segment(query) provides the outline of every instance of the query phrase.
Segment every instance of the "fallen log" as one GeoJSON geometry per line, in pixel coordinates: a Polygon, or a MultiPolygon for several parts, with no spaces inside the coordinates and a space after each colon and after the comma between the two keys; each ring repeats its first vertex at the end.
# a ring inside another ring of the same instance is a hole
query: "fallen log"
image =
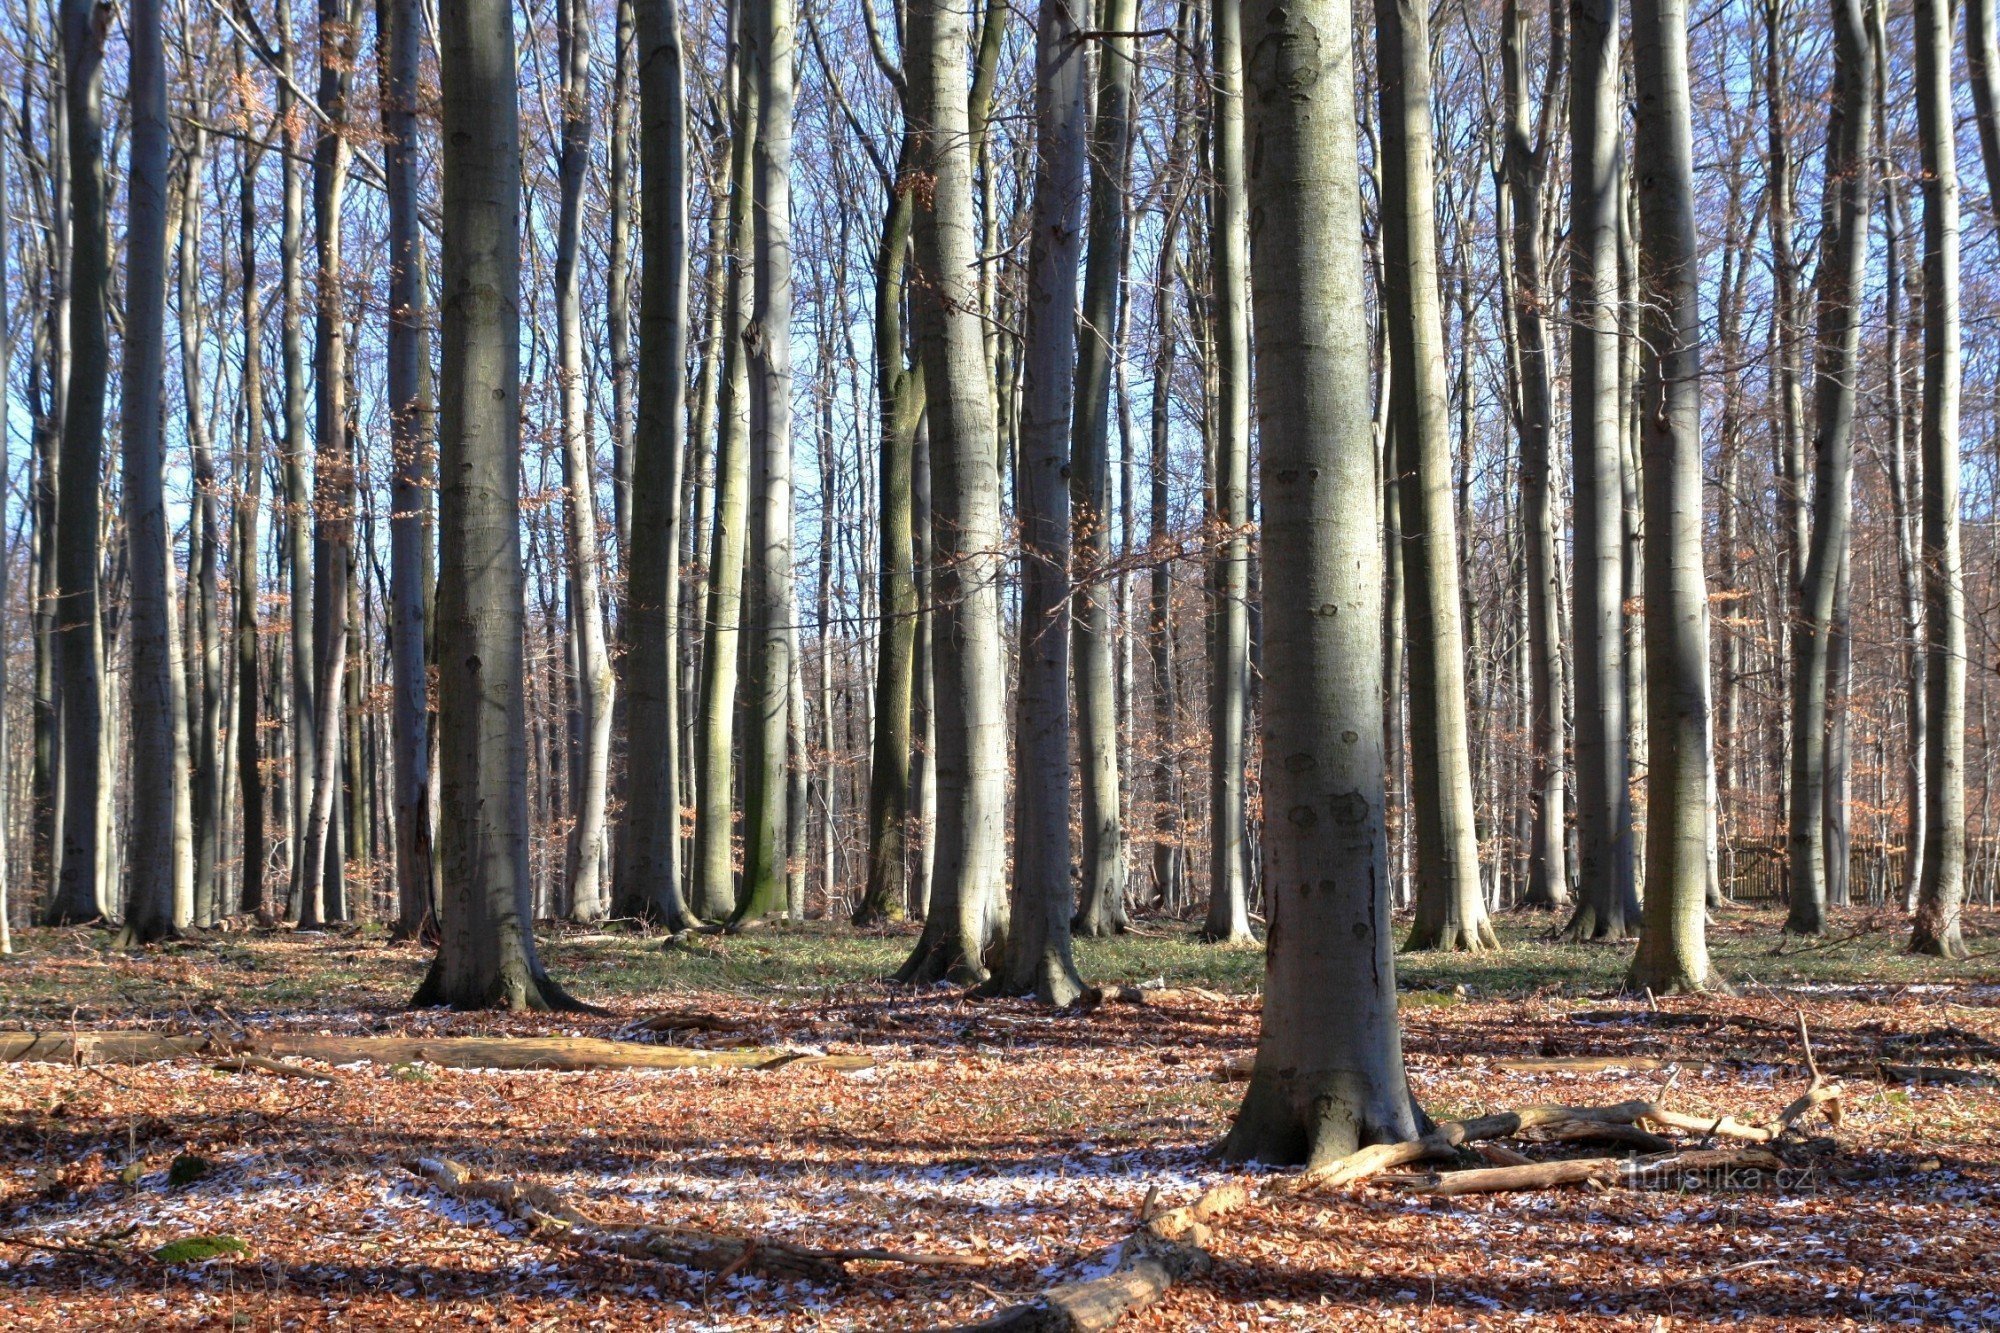
{"type": "Polygon", "coordinates": [[[1512,1072],[1535,1073],[1592,1073],[1618,1069],[1659,1070],[1671,1063],[1682,1063],[1651,1056],[1627,1055],[1601,1056],[1507,1057],[1490,1061],[1494,1067],[1512,1072]]]}
{"type": "Polygon", "coordinates": [[[873,1068],[874,1059],[861,1055],[828,1055],[768,1046],[707,1050],[585,1037],[439,1037],[333,1036],[314,1034],[173,1034],[145,1031],[73,1032],[0,1032],[0,1063],[37,1062],[77,1065],[113,1063],[139,1064],[202,1056],[229,1059],[251,1055],[274,1061],[306,1059],[337,1065],[361,1062],[388,1065],[427,1063],[448,1068],[555,1071],[709,1068],[771,1070],[794,1064],[841,1070],[873,1068]]]}
{"type": "Polygon", "coordinates": [[[1631,1101],[1604,1107],[1573,1107],[1545,1104],[1442,1124],[1417,1140],[1367,1146],[1350,1155],[1307,1171],[1291,1183],[1291,1192],[1349,1184],[1421,1160],[1452,1155],[1462,1146],[1484,1140],[1516,1136],[1522,1132],[1582,1122],[1600,1125],[1631,1125],[1655,1109],[1649,1102],[1631,1101]]]}
{"type": "Polygon", "coordinates": [[[1437,1175],[1414,1187],[1418,1192],[1441,1197],[1477,1193],[1543,1189],[1572,1184],[1639,1185],[1653,1179],[1727,1169],[1782,1170],[1785,1162],[1767,1149],[1744,1148],[1695,1150],[1643,1158],[1585,1158],[1467,1170],[1437,1175]]]}
{"type": "Polygon", "coordinates": [[[1197,987],[1155,987],[1122,985],[1103,988],[1101,994],[1102,1002],[1147,1006],[1221,1006],[1227,1003],[1228,997],[1216,992],[1197,987]]]}

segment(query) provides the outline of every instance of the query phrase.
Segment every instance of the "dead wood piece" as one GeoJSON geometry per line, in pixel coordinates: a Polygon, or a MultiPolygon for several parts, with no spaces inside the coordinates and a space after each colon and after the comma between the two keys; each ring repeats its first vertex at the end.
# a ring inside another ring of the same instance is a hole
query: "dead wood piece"
{"type": "Polygon", "coordinates": [[[612,1226],[597,1223],[575,1209],[555,1191],[535,1184],[477,1174],[449,1158],[421,1158],[411,1164],[414,1171],[454,1198],[491,1203],[515,1219],[528,1223],[536,1235],[561,1243],[668,1262],[699,1271],[729,1273],[750,1269],[772,1276],[836,1282],[845,1276],[840,1262],[831,1256],[777,1242],[681,1228],[612,1226]]]}
{"type": "Polygon", "coordinates": [[[1417,1187],[1419,1192],[1444,1197],[1473,1193],[1532,1190],[1595,1182],[1605,1185],[1640,1185],[1672,1175],[1682,1175],[1726,1169],[1780,1170],[1784,1164],[1775,1154],[1759,1149],[1689,1150],[1664,1156],[1631,1159],[1598,1157],[1469,1170],[1440,1175],[1417,1187]]]}
{"type": "MultiPolygon", "coordinates": [[[[1227,1181],[1210,1188],[1192,1203],[1149,1216],[1132,1236],[1098,1255],[1091,1265],[1096,1275],[1049,1288],[1033,1301],[1014,1306],[966,1329],[992,1333],[1081,1333],[1109,1328],[1128,1314],[1150,1305],[1182,1278],[1205,1271],[1213,1263],[1206,1249],[1211,1225],[1251,1202],[1253,1189],[1245,1182],[1227,1181]]],[[[1157,1192],[1149,1190],[1148,1207],[1157,1192]]]]}
{"type": "Polygon", "coordinates": [[[242,1052],[216,1061],[214,1067],[221,1071],[244,1072],[256,1070],[277,1075],[326,1083],[336,1082],[335,1076],[329,1073],[310,1069],[251,1052],[242,1052]]]}
{"type": "Polygon", "coordinates": [[[1512,1072],[1533,1073],[1591,1073],[1619,1069],[1657,1070],[1676,1062],[1658,1057],[1634,1055],[1597,1056],[1509,1057],[1491,1061],[1494,1067],[1512,1072]]]}
{"type": "Polygon", "coordinates": [[[1551,1126],[1544,1133],[1550,1141],[1567,1142],[1611,1143],[1632,1147],[1644,1153],[1659,1153],[1672,1151],[1675,1146],[1672,1142],[1632,1124],[1579,1120],[1551,1126]]]}
{"type": "Polygon", "coordinates": [[[173,1034],[145,1031],[66,1032],[0,1032],[0,1063],[33,1061],[67,1064],[146,1063],[210,1054],[223,1058],[255,1057],[265,1061],[307,1059],[337,1065],[361,1062],[389,1065],[425,1062],[449,1068],[558,1071],[702,1068],[776,1069],[793,1063],[837,1070],[863,1070],[876,1064],[868,1055],[834,1055],[764,1046],[709,1050],[569,1036],[439,1038],[302,1034],[173,1034]]]}
{"type": "Polygon", "coordinates": [[[1443,1124],[1421,1138],[1400,1143],[1367,1146],[1348,1156],[1309,1170],[1291,1185],[1292,1192],[1346,1185],[1423,1159],[1449,1156],[1464,1144],[1511,1136],[1527,1131],[1579,1122],[1607,1125],[1632,1124],[1652,1110],[1650,1102],[1632,1101],[1604,1107],[1573,1107],[1543,1104],[1443,1124]]]}
{"type": "Polygon", "coordinates": [[[1948,1067],[1893,1064],[1884,1063],[1875,1066],[1878,1076],[1886,1082],[1949,1085],[1976,1088],[1989,1088],[2000,1087],[2000,1078],[1982,1072],[1948,1067]]]}
{"type": "Polygon", "coordinates": [[[1210,1076],[1210,1081],[1221,1083],[1247,1082],[1251,1078],[1254,1065],[1254,1056],[1247,1055],[1227,1057],[1210,1076]]]}
{"type": "Polygon", "coordinates": [[[1197,987],[1153,987],[1121,986],[1103,988],[1102,997],[1104,1002],[1158,1007],[1191,1006],[1220,1006],[1227,1003],[1227,997],[1215,992],[1197,987]]]}
{"type": "Polygon", "coordinates": [[[628,1025],[627,1032],[664,1033],[682,1031],[692,1031],[718,1033],[739,1033],[752,1026],[747,1020],[726,1017],[699,1011],[664,1011],[640,1018],[628,1025]]]}
{"type": "Polygon", "coordinates": [[[1490,1164],[1496,1166],[1525,1166],[1531,1164],[1532,1159],[1497,1141],[1479,1143],[1475,1149],[1479,1156],[1490,1164]]]}

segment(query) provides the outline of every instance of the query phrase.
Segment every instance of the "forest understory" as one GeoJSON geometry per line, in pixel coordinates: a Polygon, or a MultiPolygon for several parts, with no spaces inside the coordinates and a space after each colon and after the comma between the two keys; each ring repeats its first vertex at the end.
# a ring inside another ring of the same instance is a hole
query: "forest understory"
{"type": "MultiPolygon", "coordinates": [[[[1598,1107],[1639,1099],[1700,1116],[1768,1123],[1807,1083],[1801,1021],[1818,1070],[1843,1087],[1838,1126],[1803,1119],[1786,1138],[1783,1169],[1660,1174],[1630,1182],[1432,1198],[1420,1172],[1291,1193],[1280,1175],[1229,1176],[1209,1156],[1242,1092],[1229,1080],[1255,1043],[1261,951],[1197,945],[1169,922],[1111,941],[1080,941],[1079,965],[1105,999],[1070,1012],[880,982],[909,937],[781,927],[663,951],[657,937],[577,930],[550,938],[551,970],[606,1012],[559,1016],[402,1010],[428,955],[352,934],[218,933],[141,957],[105,957],[91,931],[32,931],[0,972],[7,1027],[68,1035],[116,1029],[356,1036],[570,1035],[869,1057],[873,1065],[559,1072],[288,1059],[229,1066],[205,1055],[146,1064],[0,1065],[0,1323],[9,1328],[923,1328],[967,1324],[1092,1274],[1142,1218],[1234,1178],[1254,1192],[1203,1240],[1211,1261],[1122,1322],[1128,1328],[1627,1327],[1724,1320],[1761,1327],[1994,1326],[2000,1312],[1989,1269],[2000,1230],[2000,915],[1969,912],[1970,961],[1904,955],[1899,920],[1842,913],[1823,943],[1779,946],[1774,914],[1730,909],[1712,928],[1716,969],[1735,994],[1663,1000],[1617,995],[1628,948],[1551,944],[1546,917],[1510,915],[1498,950],[1477,957],[1403,957],[1403,1044],[1419,1101],[1436,1121],[1543,1103],[1598,1107]],[[541,1187],[605,1227],[684,1227],[756,1241],[738,1260],[707,1271],[622,1252],[451,1193],[420,1170],[445,1158],[482,1177],[541,1187]],[[889,1252],[924,1263],[847,1260],[841,1276],[784,1274],[767,1261],[785,1248],[889,1252]]],[[[1578,1155],[1574,1144],[1514,1141],[1536,1162],[1578,1155]]]]}

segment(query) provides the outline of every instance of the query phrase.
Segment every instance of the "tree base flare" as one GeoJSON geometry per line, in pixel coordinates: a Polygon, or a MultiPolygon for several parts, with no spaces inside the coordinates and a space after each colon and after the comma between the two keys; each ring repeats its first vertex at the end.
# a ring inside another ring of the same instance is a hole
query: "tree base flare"
{"type": "Polygon", "coordinates": [[[1490,921],[1482,915],[1473,921],[1450,919],[1434,923],[1417,922],[1403,944],[1403,952],[1439,951],[1444,952],[1477,953],[1499,948],[1499,942],[1490,921]]]}
{"type": "Polygon", "coordinates": [[[1227,1163],[1316,1167],[1371,1145],[1416,1139],[1431,1126],[1398,1077],[1395,1082],[1401,1094],[1377,1087],[1300,1086],[1304,1081],[1266,1069],[1254,1071],[1243,1103],[1220,1151],[1227,1163]]]}

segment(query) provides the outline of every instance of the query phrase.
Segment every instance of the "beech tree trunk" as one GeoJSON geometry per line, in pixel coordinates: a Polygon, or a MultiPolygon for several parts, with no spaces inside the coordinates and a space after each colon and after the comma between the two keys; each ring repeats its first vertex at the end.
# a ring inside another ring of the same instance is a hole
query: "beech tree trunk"
{"type": "Polygon", "coordinates": [[[1552,475],[1553,387],[1548,325],[1542,194],[1551,151],[1550,126],[1564,59],[1564,0],[1550,0],[1550,45],[1539,122],[1530,127],[1525,25],[1518,0],[1506,0],[1502,22],[1502,58],[1506,111],[1503,172],[1512,220],[1507,236],[1513,274],[1511,320],[1518,385],[1516,406],[1526,562],[1531,746],[1534,766],[1527,890],[1522,905],[1558,909],[1569,902],[1565,810],[1562,665],[1555,481],[1552,475]]]}
{"type": "MultiPolygon", "coordinates": [[[[1072,402],[1080,382],[1077,354],[1077,273],[1082,247],[1081,216],[1086,177],[1086,53],[1074,0],[1042,0],[1037,27],[1035,88],[1036,152],[1022,360],[1024,377],[1016,493],[1021,546],[1021,599],[1015,743],[1014,890],[1005,965],[995,989],[1067,1006],[1083,989],[1071,956],[1071,725],[1070,720],[1072,505],[1091,501],[1077,495],[1071,480],[1086,461],[1072,456],[1073,444],[1087,449],[1082,403],[1075,403],[1078,430],[1072,435],[1072,402]]],[[[1089,791],[1095,757],[1088,735],[1083,740],[1086,895],[1074,929],[1097,934],[1090,912],[1090,822],[1095,811],[1089,791]]],[[[1088,629],[1080,626],[1073,643],[1080,655],[1088,629]]],[[[1085,667],[1077,661],[1079,696],[1085,667]]]]}
{"type": "Polygon", "coordinates": [[[431,815],[430,718],[428,668],[428,559],[435,473],[428,295],[417,209],[417,106],[420,53],[417,0],[381,0],[378,6],[384,170],[388,178],[389,247],[388,378],[392,460],[390,535],[390,642],[393,715],[395,872],[398,908],[392,937],[412,940],[434,930],[431,894],[434,848],[431,815]]]}
{"type": "MultiPolygon", "coordinates": [[[[129,15],[131,144],[127,173],[126,291],[121,385],[124,513],[129,567],[130,664],[127,687],[133,767],[137,774],[172,775],[175,761],[173,728],[178,700],[173,686],[171,560],[164,492],[163,404],[169,147],[161,0],[135,0],[129,15]]],[[[174,844],[178,785],[156,778],[132,784],[129,835],[138,854],[129,857],[123,947],[149,944],[175,933],[175,857],[159,853],[174,844]]],[[[90,235],[79,232],[79,255],[90,235]]]]}
{"type": "Polygon", "coordinates": [[[1699,242],[1695,216],[1685,0],[1634,0],[1633,21],[1637,106],[1634,162],[1640,218],[1637,266],[1642,364],[1638,406],[1643,457],[1648,748],[1646,887],[1640,943],[1627,975],[1627,987],[1662,993],[1703,989],[1709,983],[1705,928],[1709,829],[1714,819],[1708,792],[1710,745],[1706,592],[1702,545],[1701,368],[1698,292],[1699,242]]]}
{"type": "Polygon", "coordinates": [[[1421,0],[1376,0],[1377,77],[1381,120],[1383,303],[1392,363],[1391,396],[1400,464],[1395,483],[1400,492],[1410,679],[1410,797],[1416,828],[1416,920],[1406,948],[1477,951],[1497,944],[1482,898],[1472,790],[1449,415],[1444,368],[1444,335],[1436,248],[1428,10],[1421,0]]]}
{"type": "Polygon", "coordinates": [[[55,533],[55,592],[51,599],[60,701],[62,803],[56,883],[45,918],[50,925],[93,920],[103,916],[99,806],[104,785],[101,620],[98,601],[99,478],[101,473],[109,358],[107,319],[110,281],[103,145],[102,58],[111,11],[88,0],[61,0],[67,122],[71,228],[69,283],[69,374],[63,411],[57,505],[50,529],[55,533]]]}
{"type": "Polygon", "coordinates": [[[972,151],[965,91],[964,0],[916,0],[908,6],[906,26],[912,120],[921,135],[917,165],[932,177],[928,208],[921,198],[914,230],[918,271],[913,301],[929,393],[929,439],[932,487],[931,539],[937,807],[930,897],[924,932],[897,976],[906,983],[983,981],[1005,861],[1005,691],[999,594],[1001,551],[998,450],[978,299],[978,240],[972,199],[972,151]]]}
{"type": "Polygon", "coordinates": [[[1244,149],[1244,93],[1243,0],[1216,0],[1213,16],[1214,71],[1211,164],[1214,180],[1210,240],[1211,279],[1217,292],[1213,356],[1216,377],[1214,518],[1219,528],[1213,573],[1209,718],[1210,730],[1210,887],[1203,937],[1220,942],[1249,942],[1247,823],[1245,777],[1249,682],[1249,433],[1251,408],[1249,218],[1244,149]]]}
{"type": "Polygon", "coordinates": [[[757,83],[759,123],[753,155],[755,202],[753,211],[754,295],[745,346],[751,370],[751,492],[746,569],[747,620],[743,806],[743,875],[732,918],[751,919],[785,911],[788,900],[790,801],[789,748],[793,658],[793,459],[791,391],[792,233],[790,181],[793,126],[795,30],[792,0],[749,0],[745,15],[745,77],[757,83]]]}
{"type": "Polygon", "coordinates": [[[1264,560],[1285,572],[1265,585],[1263,665],[1268,677],[1291,684],[1265,695],[1263,876],[1270,919],[1262,1028],[1250,1085],[1222,1151],[1229,1160],[1318,1165],[1370,1143],[1407,1141],[1428,1126],[1408,1089],[1401,1051],[1390,934],[1382,752],[1381,533],[1376,505],[1352,502],[1378,485],[1367,414],[1369,380],[1353,86],[1352,15],[1344,0],[1246,0],[1244,49],[1255,53],[1245,94],[1253,116],[1249,182],[1260,438],[1264,560]]]}
{"type": "Polygon", "coordinates": [[[1917,0],[1915,11],[1916,94],[1923,173],[1923,294],[1922,561],[1925,601],[1926,692],[1928,721],[1926,838],[1910,950],[1948,958],[1965,957],[1960,918],[1964,898],[1965,836],[1964,758],[1966,717],[1966,624],[1959,527],[1959,424],[1961,367],[1959,301],[1959,193],[1954,136],[1951,6],[1934,0],[1917,0]]]}
{"type": "Polygon", "coordinates": [[[1839,592],[1847,565],[1861,301],[1865,287],[1872,189],[1873,68],[1860,0],[1833,0],[1830,6],[1835,47],[1834,89],[1827,129],[1825,186],[1816,292],[1818,327],[1813,363],[1817,427],[1813,514],[1793,646],[1788,933],[1817,934],[1824,930],[1829,884],[1825,830],[1830,696],[1836,683],[1832,640],[1839,627],[1839,592]]]}
{"type": "MultiPolygon", "coordinates": [[[[637,0],[641,136],[641,220],[640,359],[637,378],[639,428],[633,439],[631,503],[633,525],[646,539],[628,546],[624,624],[626,639],[626,791],[619,845],[614,916],[658,921],[677,932],[690,923],[681,877],[679,744],[676,628],[679,602],[678,539],[670,544],[662,534],[678,536],[680,483],[686,454],[684,374],[688,301],[685,70],[678,0],[637,0]]],[[[724,734],[723,886],[728,885],[726,730],[724,734]]]]}
{"type": "Polygon", "coordinates": [[[607,911],[606,822],[614,683],[606,641],[600,584],[601,555],[597,517],[595,452],[591,440],[584,365],[583,301],[579,263],[582,238],[583,190],[591,152],[590,59],[592,28],[589,0],[559,0],[557,16],[558,61],[562,71],[562,121],[559,150],[560,209],[556,235],[556,311],[566,505],[566,558],[571,621],[574,635],[576,705],[581,725],[581,760],[568,860],[572,919],[586,922],[601,919],[607,911]]]}
{"type": "Polygon", "coordinates": [[[1130,187],[1129,146],[1134,95],[1137,0],[1102,0],[1096,17],[1099,30],[1095,107],[1090,125],[1088,245],[1075,373],[1076,388],[1068,481],[1071,490],[1075,588],[1072,628],[1081,798],[1081,871],[1075,926],[1079,934],[1102,937],[1126,927],[1126,866],[1111,621],[1112,500],[1110,482],[1110,404],[1115,332],[1118,326],[1130,187]]]}
{"type": "Polygon", "coordinates": [[[441,814],[439,847],[444,882],[440,950],[412,1004],[470,1008],[547,1009],[575,1004],[549,979],[538,958],[532,931],[524,680],[524,586],[520,547],[520,163],[513,14],[508,0],[442,0],[438,13],[442,112],[442,366],[440,408],[440,578],[437,609],[441,814]]]}

